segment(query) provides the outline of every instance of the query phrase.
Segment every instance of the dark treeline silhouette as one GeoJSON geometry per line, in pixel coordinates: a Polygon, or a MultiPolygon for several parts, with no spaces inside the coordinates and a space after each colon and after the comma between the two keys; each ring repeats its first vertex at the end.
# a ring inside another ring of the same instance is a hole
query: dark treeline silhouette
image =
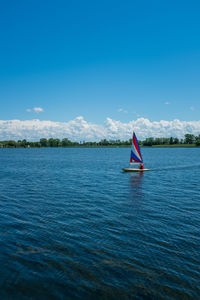
{"type": "MultiPolygon", "coordinates": [[[[104,139],[98,142],[84,142],[86,141],[78,142],[73,142],[66,138],[61,140],[57,138],[56,139],[52,138],[47,139],[45,138],[41,138],[40,141],[30,142],[25,139],[16,141],[12,140],[4,141],[0,141],[0,148],[23,148],[46,147],[97,147],[127,146],[131,145],[131,139],[127,141],[115,140],[108,140],[104,139]]],[[[182,140],[175,137],[165,138],[157,138],[149,137],[142,141],[138,141],[141,146],[157,146],[186,145],[193,145],[200,146],[200,133],[197,137],[192,134],[185,134],[185,136],[182,140]]]]}
{"type": "Polygon", "coordinates": [[[145,146],[162,145],[180,145],[187,144],[185,145],[191,144],[195,144],[196,146],[200,146],[200,135],[196,136],[195,136],[192,134],[185,134],[185,135],[184,139],[179,139],[175,137],[165,138],[155,138],[151,137],[146,139],[143,141],[142,140],[142,145],[145,146]]]}

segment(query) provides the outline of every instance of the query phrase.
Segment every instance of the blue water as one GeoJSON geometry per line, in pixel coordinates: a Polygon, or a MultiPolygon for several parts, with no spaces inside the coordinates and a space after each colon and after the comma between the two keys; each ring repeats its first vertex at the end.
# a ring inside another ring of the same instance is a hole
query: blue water
{"type": "Polygon", "coordinates": [[[200,295],[200,148],[143,148],[142,151],[146,167],[153,170],[142,174],[123,173],[121,169],[128,166],[130,148],[48,148],[44,149],[0,149],[0,264],[1,268],[0,285],[0,299],[199,299],[200,295]]]}

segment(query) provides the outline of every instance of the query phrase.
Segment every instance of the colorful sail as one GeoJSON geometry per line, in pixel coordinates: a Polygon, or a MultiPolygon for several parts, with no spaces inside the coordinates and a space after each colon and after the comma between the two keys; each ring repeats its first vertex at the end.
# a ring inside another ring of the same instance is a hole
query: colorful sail
{"type": "Polygon", "coordinates": [[[139,145],[138,141],[134,132],[133,131],[133,136],[132,143],[131,152],[130,163],[134,163],[132,162],[139,163],[143,163],[142,155],[141,154],[139,145]]]}

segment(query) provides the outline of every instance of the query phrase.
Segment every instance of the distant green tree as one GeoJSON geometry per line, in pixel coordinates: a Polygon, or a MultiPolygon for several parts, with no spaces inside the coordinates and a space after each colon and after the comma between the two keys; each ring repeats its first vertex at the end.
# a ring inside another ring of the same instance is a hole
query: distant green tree
{"type": "Polygon", "coordinates": [[[54,147],[54,139],[53,138],[49,138],[48,141],[48,143],[50,147],[54,147]]]}
{"type": "Polygon", "coordinates": [[[23,139],[21,142],[21,146],[25,148],[27,146],[27,142],[26,139],[23,139]]]}
{"type": "Polygon", "coordinates": [[[60,143],[60,141],[61,140],[57,139],[50,138],[48,141],[49,146],[52,147],[58,147],[60,143]]]}
{"type": "Polygon", "coordinates": [[[54,140],[55,139],[52,138],[48,139],[48,141],[49,147],[53,147],[54,145],[54,140]]]}
{"type": "Polygon", "coordinates": [[[185,143],[188,144],[193,144],[195,141],[195,136],[192,134],[185,134],[185,143]]]}
{"type": "Polygon", "coordinates": [[[60,139],[56,138],[55,141],[55,147],[57,147],[61,146],[61,142],[60,139]]]}
{"type": "Polygon", "coordinates": [[[195,137],[195,142],[196,146],[200,146],[200,133],[199,135],[195,137]]]}
{"type": "Polygon", "coordinates": [[[170,143],[170,138],[163,138],[163,144],[165,145],[169,145],[170,143]]]}
{"type": "Polygon", "coordinates": [[[104,146],[108,146],[109,145],[109,141],[108,141],[105,139],[101,140],[99,143],[99,145],[104,146]]]}
{"type": "Polygon", "coordinates": [[[38,148],[42,147],[41,143],[39,142],[33,142],[33,147],[38,147],[38,148]]]}
{"type": "Polygon", "coordinates": [[[72,143],[68,138],[64,138],[63,140],[62,138],[61,145],[64,147],[73,145],[72,144],[72,143]]]}
{"type": "Polygon", "coordinates": [[[7,145],[10,147],[16,147],[16,143],[17,144],[14,140],[9,140],[8,142],[7,140],[7,145]]]}
{"type": "Polygon", "coordinates": [[[147,138],[143,141],[143,145],[146,146],[150,146],[154,145],[154,138],[152,137],[148,138],[147,138]]]}
{"type": "Polygon", "coordinates": [[[16,144],[16,147],[22,147],[22,141],[20,140],[18,140],[16,144]]]}
{"type": "Polygon", "coordinates": [[[44,147],[48,147],[48,140],[45,138],[41,138],[40,141],[41,146],[44,147]]]}
{"type": "Polygon", "coordinates": [[[174,138],[172,137],[170,137],[169,145],[170,143],[170,145],[174,144],[174,138]]]}
{"type": "Polygon", "coordinates": [[[154,144],[157,145],[161,145],[162,143],[162,139],[160,138],[155,138],[154,140],[154,144]]]}
{"type": "MultiPolygon", "coordinates": [[[[130,144],[129,140],[125,140],[127,141],[123,141],[122,144],[127,146],[131,145],[130,144]]],[[[142,141],[139,141],[140,145],[142,145],[142,141]]]]}
{"type": "Polygon", "coordinates": [[[174,138],[174,144],[179,144],[179,140],[176,136],[176,138],[174,138]]]}

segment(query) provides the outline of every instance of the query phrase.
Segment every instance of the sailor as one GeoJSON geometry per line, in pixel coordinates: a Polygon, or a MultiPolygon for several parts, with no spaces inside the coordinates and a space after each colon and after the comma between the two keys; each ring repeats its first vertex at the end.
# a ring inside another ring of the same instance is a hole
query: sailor
{"type": "Polygon", "coordinates": [[[139,167],[139,169],[143,170],[144,169],[144,165],[141,163],[139,167]]]}

